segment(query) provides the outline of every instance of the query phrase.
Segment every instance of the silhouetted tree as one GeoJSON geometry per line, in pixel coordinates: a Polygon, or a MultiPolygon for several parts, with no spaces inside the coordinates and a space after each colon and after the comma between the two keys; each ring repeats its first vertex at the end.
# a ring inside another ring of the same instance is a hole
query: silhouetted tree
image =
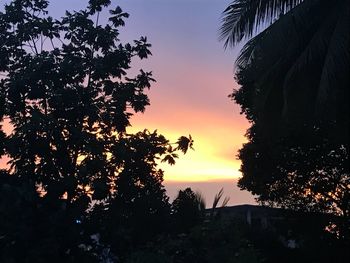
{"type": "Polygon", "coordinates": [[[205,204],[204,200],[199,193],[193,192],[191,188],[187,188],[184,190],[179,190],[178,195],[172,204],[173,215],[175,223],[175,227],[177,231],[182,232],[187,232],[193,227],[198,224],[204,219],[205,213],[205,204]]]}
{"type": "Polygon", "coordinates": [[[2,54],[7,59],[3,66],[6,76],[1,79],[1,88],[6,91],[6,112],[13,127],[13,132],[9,137],[7,150],[11,159],[10,163],[15,175],[31,179],[43,189],[46,198],[55,200],[65,195],[67,206],[79,203],[81,210],[85,210],[89,193],[97,183],[104,179],[106,184],[110,183],[108,176],[113,174],[114,167],[108,157],[111,143],[123,135],[133,111],[142,113],[149,102],[144,92],[153,80],[150,73],[141,70],[140,74],[133,78],[126,77],[126,72],[133,57],[146,58],[150,54],[146,38],[136,41],[134,46],[129,44],[123,45],[118,42],[118,28],[124,24],[123,19],[128,16],[119,7],[111,11],[111,17],[106,25],[99,25],[98,16],[103,6],[108,6],[110,1],[90,1],[87,9],[67,14],[60,22],[47,15],[47,1],[28,1],[16,0],[5,6],[5,13],[1,14],[1,20],[4,25],[1,35],[3,50],[2,54]]]}
{"type": "Polygon", "coordinates": [[[115,191],[101,204],[96,205],[91,213],[89,223],[91,233],[99,233],[103,241],[111,245],[111,249],[119,255],[128,255],[135,248],[157,238],[159,234],[163,233],[169,229],[170,209],[169,199],[166,195],[163,184],[163,171],[157,167],[157,160],[168,158],[175,158],[173,149],[164,136],[158,134],[156,131],[151,133],[146,130],[118,140],[112,147],[113,161],[118,163],[118,158],[123,157],[123,162],[115,182],[115,191]],[[123,155],[117,154],[123,151],[123,155]]]}
{"type": "Polygon", "coordinates": [[[349,41],[350,37],[347,30],[349,23],[349,3],[345,0],[326,1],[320,0],[254,0],[250,1],[242,0],[235,0],[224,12],[222,20],[221,35],[225,41],[225,45],[234,45],[243,39],[254,37],[245,44],[236,62],[238,82],[242,82],[242,88],[234,92],[233,98],[244,96],[244,103],[250,103],[249,109],[243,108],[249,115],[250,119],[264,118],[265,126],[270,127],[270,131],[279,126],[281,119],[287,120],[295,126],[318,119],[336,122],[337,137],[348,137],[349,127],[348,121],[349,109],[348,105],[349,89],[349,41]]]}
{"type": "MultiPolygon", "coordinates": [[[[145,209],[143,202],[156,205],[158,210],[166,209],[167,203],[162,184],[162,172],[155,168],[155,160],[164,154],[165,161],[174,164],[177,149],[186,152],[193,139],[181,139],[174,149],[164,137],[147,131],[132,136],[126,133],[130,118],[136,112],[144,112],[149,100],[145,92],[154,80],[151,72],[140,71],[137,76],[129,76],[127,72],[133,59],[144,59],[151,55],[146,37],[142,37],[132,43],[122,44],[119,39],[119,28],[125,24],[124,19],[129,16],[118,7],[110,10],[107,23],[100,23],[100,15],[111,4],[111,0],[89,0],[87,8],[79,11],[68,12],[59,20],[50,17],[47,10],[49,2],[45,0],[14,0],[5,5],[4,12],[0,12],[0,122],[5,114],[13,128],[12,132],[6,139],[1,129],[0,136],[0,155],[5,149],[10,159],[8,172],[1,173],[1,177],[11,176],[14,186],[9,192],[16,193],[24,185],[31,191],[23,190],[23,196],[32,195],[35,218],[27,222],[33,231],[42,234],[26,240],[27,235],[11,234],[11,227],[1,234],[1,240],[13,245],[12,250],[21,252],[16,256],[38,255],[38,262],[73,260],[75,254],[80,260],[81,223],[91,202],[116,198],[125,209],[130,209],[127,202],[132,202],[134,197],[139,198],[133,208],[134,218],[145,209]],[[44,253],[40,254],[37,250],[43,242],[47,245],[44,253]],[[138,194],[133,191],[139,180],[138,194]],[[128,191],[132,193],[129,200],[125,195],[128,191]],[[129,186],[129,182],[134,183],[134,188],[129,186]],[[5,147],[1,146],[5,139],[5,147]]],[[[10,215],[25,213],[20,202],[13,212],[3,210],[0,212],[10,215]]],[[[7,191],[7,186],[2,185],[2,190],[7,191]]],[[[148,210],[146,214],[151,215],[152,211],[148,210]]]]}
{"type": "Polygon", "coordinates": [[[233,92],[231,98],[241,106],[243,112],[252,124],[246,135],[249,140],[240,151],[238,156],[242,161],[241,169],[243,176],[239,182],[239,186],[257,195],[259,201],[298,209],[328,212],[344,217],[338,225],[342,230],[343,236],[348,235],[350,223],[349,212],[350,203],[349,196],[350,191],[349,154],[349,77],[347,73],[349,66],[349,36],[347,29],[349,22],[349,3],[343,0],[329,1],[315,0],[293,1],[284,0],[278,1],[245,1],[235,0],[224,12],[221,30],[222,38],[226,40],[225,45],[234,45],[243,40],[252,37],[243,48],[236,62],[236,78],[241,87],[233,92]]]}
{"type": "Polygon", "coordinates": [[[302,132],[268,138],[257,131],[257,125],[253,125],[248,132],[249,141],[239,152],[239,157],[242,161],[241,170],[244,176],[240,179],[238,184],[242,189],[246,189],[258,196],[258,200],[266,204],[276,205],[306,211],[320,211],[340,216],[335,222],[341,229],[344,235],[349,231],[350,193],[349,149],[347,145],[336,144],[327,138],[323,133],[323,129],[307,128],[302,132]]]}

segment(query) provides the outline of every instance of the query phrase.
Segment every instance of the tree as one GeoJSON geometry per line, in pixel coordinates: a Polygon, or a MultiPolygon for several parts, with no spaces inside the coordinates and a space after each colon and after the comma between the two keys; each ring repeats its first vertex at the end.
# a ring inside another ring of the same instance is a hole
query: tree
{"type": "Polygon", "coordinates": [[[178,194],[176,198],[172,204],[172,208],[175,225],[176,230],[180,232],[187,232],[193,227],[198,224],[204,219],[205,213],[205,203],[203,197],[198,193],[193,192],[191,188],[187,188],[184,190],[179,190],[178,194]]]}
{"type": "Polygon", "coordinates": [[[349,36],[347,29],[349,18],[349,4],[344,0],[330,1],[311,0],[297,1],[242,1],[236,0],[225,10],[221,32],[226,46],[235,44],[245,38],[254,37],[245,44],[236,62],[237,67],[236,78],[241,87],[229,96],[241,106],[243,112],[252,125],[247,132],[248,143],[244,144],[238,156],[242,161],[241,169],[243,176],[239,181],[239,186],[256,194],[260,202],[298,209],[328,212],[343,217],[337,224],[342,230],[342,235],[347,237],[350,228],[349,209],[350,180],[349,175],[349,105],[348,101],[349,91],[349,77],[347,73],[349,66],[349,36]]]}
{"type": "MultiPolygon", "coordinates": [[[[139,246],[156,239],[158,235],[164,233],[169,230],[170,210],[169,198],[167,197],[163,184],[163,171],[157,167],[157,160],[161,159],[168,160],[175,157],[174,150],[164,136],[160,135],[156,132],[151,133],[146,130],[121,139],[114,143],[112,149],[113,155],[112,159],[117,158],[123,158],[123,164],[115,181],[115,192],[110,195],[104,202],[93,207],[93,210],[89,216],[90,234],[99,233],[104,242],[111,245],[111,249],[118,255],[128,255],[134,249],[139,246]],[[123,152],[122,156],[119,152],[123,152]]],[[[117,159],[112,162],[119,163],[117,159]]]]}
{"type": "MultiPolygon", "coordinates": [[[[277,127],[282,119],[301,124],[318,119],[337,122],[337,137],[341,136],[347,138],[349,128],[347,115],[349,111],[347,99],[349,95],[349,77],[347,73],[349,66],[349,35],[347,31],[349,20],[349,6],[347,1],[341,0],[332,1],[312,0],[297,1],[283,0],[270,0],[266,1],[254,0],[235,0],[224,12],[221,29],[221,34],[226,46],[235,44],[245,38],[254,37],[245,44],[236,62],[237,66],[237,76],[239,83],[244,81],[243,88],[233,94],[234,98],[247,95],[252,98],[244,103],[249,103],[248,119],[264,118],[267,126],[277,127]]],[[[243,112],[247,108],[243,106],[243,112]]]]}
{"type": "MultiPolygon", "coordinates": [[[[129,16],[119,7],[109,10],[109,17],[106,24],[100,23],[100,15],[111,4],[111,0],[89,0],[88,7],[80,11],[68,12],[59,20],[49,16],[47,9],[49,2],[45,0],[14,0],[5,6],[4,12],[0,12],[0,100],[2,104],[0,111],[0,121],[5,115],[13,127],[12,133],[5,137],[1,129],[0,136],[1,156],[5,152],[10,158],[10,168],[1,177],[11,176],[34,191],[33,205],[37,220],[39,214],[45,215],[39,222],[43,222],[42,228],[33,220],[32,228],[49,235],[48,243],[57,249],[47,249],[41,260],[48,261],[56,260],[61,262],[73,255],[78,249],[81,227],[77,222],[86,216],[87,210],[92,201],[100,201],[114,198],[114,193],[122,193],[123,178],[133,182],[137,176],[145,178],[146,185],[165,202],[165,197],[161,172],[155,169],[155,159],[160,158],[174,165],[177,150],[185,152],[192,143],[192,139],[180,140],[177,147],[173,147],[163,136],[145,131],[136,135],[127,134],[126,129],[133,113],[142,112],[150,104],[146,91],[154,80],[151,72],[140,71],[137,76],[129,76],[127,72],[133,59],[145,59],[152,54],[146,36],[131,43],[122,44],[119,39],[119,28],[125,25],[124,19],[129,16]],[[140,175],[138,171],[145,168],[140,175]]],[[[6,230],[3,236],[8,244],[14,243],[18,248],[27,241],[14,238],[6,230]]]]}
{"type": "Polygon", "coordinates": [[[239,152],[238,156],[242,161],[241,169],[243,176],[238,183],[241,189],[246,189],[258,196],[258,200],[265,204],[282,206],[298,210],[331,213],[339,217],[333,218],[345,238],[349,230],[349,218],[350,204],[349,195],[350,191],[349,150],[348,146],[334,143],[324,135],[324,129],[312,128],[306,129],[302,132],[277,136],[271,139],[261,135],[258,130],[258,126],[254,124],[250,129],[247,136],[249,140],[239,152]]]}
{"type": "Polygon", "coordinates": [[[129,16],[119,8],[112,10],[108,25],[103,26],[98,24],[98,17],[103,5],[109,5],[109,1],[90,1],[88,9],[72,13],[67,12],[62,21],[58,21],[47,15],[48,1],[21,1],[17,0],[5,6],[5,13],[0,16],[4,28],[1,32],[3,56],[7,57],[3,66],[6,76],[1,80],[2,89],[6,91],[6,112],[14,129],[9,139],[7,150],[11,158],[11,167],[18,176],[32,179],[33,183],[40,184],[48,198],[56,199],[66,194],[67,205],[88,197],[88,187],[92,187],[97,180],[107,177],[111,172],[108,157],[108,145],[122,135],[129,123],[130,111],[142,112],[149,103],[148,99],[144,92],[153,80],[150,73],[141,71],[135,78],[126,78],[126,72],[133,57],[147,58],[150,53],[148,49],[149,45],[144,37],[133,45],[128,44],[124,45],[118,43],[118,28],[124,24],[123,18],[129,16]],[[86,171],[85,167],[90,165],[100,169],[86,171]],[[101,170],[103,163],[108,164],[101,170]]]}

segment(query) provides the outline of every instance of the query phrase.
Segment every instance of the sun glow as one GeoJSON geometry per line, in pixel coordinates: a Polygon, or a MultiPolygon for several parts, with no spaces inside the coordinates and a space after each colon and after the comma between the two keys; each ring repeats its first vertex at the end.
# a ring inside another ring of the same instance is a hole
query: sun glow
{"type": "MultiPolygon", "coordinates": [[[[236,159],[235,161],[233,150],[232,151],[232,156],[225,155],[225,149],[217,149],[216,146],[222,143],[218,138],[217,140],[211,139],[210,141],[206,134],[196,134],[193,135],[194,139],[194,151],[190,151],[185,155],[181,155],[174,166],[170,166],[166,164],[161,164],[160,166],[165,172],[165,179],[173,181],[205,181],[221,179],[227,179],[236,178],[240,176],[238,169],[240,164],[236,159]]],[[[173,134],[168,137],[175,138],[177,137],[173,134]]]]}
{"type": "MultiPolygon", "coordinates": [[[[241,132],[237,132],[237,127],[226,125],[227,129],[219,129],[218,122],[223,122],[216,116],[206,115],[206,117],[198,118],[196,124],[192,126],[188,124],[186,131],[182,128],[178,128],[174,126],[182,127],[176,124],[175,118],[172,127],[165,127],[158,123],[157,126],[152,125],[152,120],[147,118],[147,114],[135,117],[132,123],[137,123],[132,127],[128,128],[128,132],[136,132],[142,130],[146,127],[151,131],[158,127],[158,131],[173,143],[182,135],[188,136],[190,133],[194,140],[194,150],[190,150],[184,155],[180,154],[175,165],[171,166],[165,163],[160,163],[159,167],[166,172],[164,178],[166,181],[187,182],[199,182],[219,180],[236,179],[242,175],[239,171],[240,161],[236,159],[237,151],[245,140],[244,135],[245,124],[240,127],[241,132]]],[[[200,116],[197,112],[187,112],[188,115],[192,114],[200,116]]]]}

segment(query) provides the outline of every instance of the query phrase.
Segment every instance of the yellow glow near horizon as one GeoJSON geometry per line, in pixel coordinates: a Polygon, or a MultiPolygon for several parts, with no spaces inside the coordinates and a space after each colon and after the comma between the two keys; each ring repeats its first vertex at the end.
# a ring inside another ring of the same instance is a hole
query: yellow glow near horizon
{"type": "MultiPolygon", "coordinates": [[[[194,151],[189,150],[186,155],[180,155],[179,158],[174,166],[170,166],[166,164],[161,164],[160,166],[165,172],[165,179],[173,181],[205,181],[223,179],[237,178],[241,175],[238,170],[240,165],[239,161],[235,160],[233,153],[231,159],[227,156],[226,156],[214,147],[220,145],[220,141],[212,142],[208,141],[204,134],[194,136],[194,151]]],[[[174,139],[175,135],[172,135],[172,142],[174,139]]],[[[177,135],[178,138],[181,135],[177,135]]]]}
{"type": "MultiPolygon", "coordinates": [[[[245,121],[239,125],[231,125],[232,123],[209,114],[201,113],[206,116],[199,119],[192,125],[185,126],[187,131],[184,130],[184,126],[176,125],[177,119],[173,120],[172,128],[167,121],[167,128],[158,120],[155,121],[154,116],[148,119],[147,114],[136,116],[132,122],[137,124],[128,128],[128,132],[136,132],[147,128],[151,131],[155,130],[158,125],[158,132],[162,134],[171,142],[175,142],[182,135],[186,136],[190,133],[194,140],[194,150],[190,150],[184,155],[180,154],[174,166],[160,162],[159,167],[166,172],[164,178],[167,181],[184,182],[196,182],[224,180],[233,180],[238,178],[242,175],[239,171],[240,165],[240,161],[236,159],[237,151],[246,140],[244,134],[246,127],[245,121]],[[226,125],[222,125],[224,121],[226,125]]],[[[187,111],[187,116],[193,115],[200,116],[199,112],[191,111],[187,111]]],[[[177,114],[181,115],[181,112],[177,114]]]]}

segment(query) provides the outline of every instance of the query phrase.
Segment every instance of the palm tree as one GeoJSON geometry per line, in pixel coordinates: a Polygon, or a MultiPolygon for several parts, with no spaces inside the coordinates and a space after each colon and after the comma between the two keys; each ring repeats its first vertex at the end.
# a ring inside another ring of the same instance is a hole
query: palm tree
{"type": "Polygon", "coordinates": [[[344,128],[344,124],[348,128],[349,108],[348,104],[349,92],[349,0],[234,0],[223,13],[220,35],[226,47],[233,46],[242,41],[247,41],[236,60],[236,77],[242,88],[232,94],[233,99],[241,105],[243,110],[252,121],[258,118],[270,119],[274,123],[277,119],[306,121],[318,119],[335,120],[344,128]],[[249,98],[243,101],[242,97],[249,98]]]}
{"type": "Polygon", "coordinates": [[[246,135],[249,140],[240,151],[239,157],[242,161],[241,169],[243,176],[239,182],[240,188],[251,191],[258,196],[259,201],[306,210],[310,208],[319,211],[333,212],[335,207],[342,207],[345,225],[349,228],[347,187],[341,182],[348,182],[349,169],[346,165],[349,157],[349,53],[349,0],[234,0],[224,12],[220,31],[226,47],[233,46],[242,41],[246,41],[236,61],[236,78],[241,87],[230,95],[240,106],[252,124],[246,135]],[[327,186],[334,181],[334,188],[329,190],[319,183],[325,180],[327,186]],[[334,156],[339,159],[335,161],[329,161],[334,156]],[[334,175],[339,181],[330,179],[334,175]]]}

